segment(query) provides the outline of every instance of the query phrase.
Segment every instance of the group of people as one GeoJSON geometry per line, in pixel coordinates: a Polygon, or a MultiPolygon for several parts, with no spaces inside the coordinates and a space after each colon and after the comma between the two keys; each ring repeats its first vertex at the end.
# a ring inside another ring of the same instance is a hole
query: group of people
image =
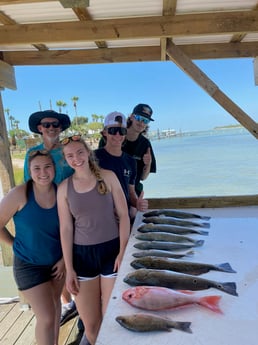
{"type": "Polygon", "coordinates": [[[105,312],[124,253],[130,233],[131,225],[137,211],[147,211],[148,202],[143,195],[142,180],[146,179],[150,172],[156,172],[156,161],[150,142],[144,135],[149,123],[152,119],[152,110],[147,104],[138,104],[128,119],[120,112],[112,112],[105,117],[100,147],[94,153],[79,134],[64,137],[60,142],[60,133],[70,127],[70,120],[68,116],[51,110],[41,111],[32,114],[29,119],[29,125],[31,132],[42,134],[42,143],[29,149],[26,154],[24,166],[24,184],[14,187],[0,202],[0,240],[12,246],[14,253],[13,271],[17,286],[31,306],[36,318],[35,336],[38,345],[58,345],[58,341],[61,316],[61,301],[68,303],[73,296],[85,334],[85,344],[95,344],[103,316],[105,312]],[[11,234],[6,227],[12,217],[15,225],[15,235],[11,234]]]}

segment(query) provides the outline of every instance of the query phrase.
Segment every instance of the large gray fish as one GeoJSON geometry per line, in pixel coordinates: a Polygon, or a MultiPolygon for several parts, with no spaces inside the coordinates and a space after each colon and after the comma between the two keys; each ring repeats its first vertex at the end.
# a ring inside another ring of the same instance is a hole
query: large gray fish
{"type": "Polygon", "coordinates": [[[170,242],[156,241],[141,241],[134,244],[134,247],[141,250],[154,249],[161,250],[165,250],[170,251],[182,249],[188,249],[194,247],[202,246],[204,242],[203,240],[199,240],[194,243],[195,244],[191,243],[192,244],[170,242]]]}
{"type": "Polygon", "coordinates": [[[169,258],[173,258],[178,259],[187,256],[192,256],[194,255],[194,251],[189,251],[182,253],[174,253],[169,251],[161,250],[149,249],[151,250],[145,250],[133,253],[132,255],[136,258],[138,258],[148,256],[165,257],[169,258]]]}
{"type": "Polygon", "coordinates": [[[170,271],[166,270],[162,270],[146,269],[142,268],[129,273],[128,273],[124,279],[127,284],[134,286],[142,285],[153,286],[158,286],[165,287],[177,290],[203,290],[211,288],[214,288],[234,296],[238,296],[236,289],[236,282],[219,282],[198,277],[191,275],[180,273],[174,273],[170,271]]]}
{"type": "Polygon", "coordinates": [[[148,223],[140,226],[137,230],[142,233],[149,232],[163,232],[172,233],[180,235],[191,234],[207,235],[210,233],[209,232],[204,230],[198,229],[194,229],[185,227],[175,226],[167,224],[158,224],[148,223]]]}
{"type": "Polygon", "coordinates": [[[153,216],[155,217],[147,217],[142,220],[144,223],[163,224],[176,225],[180,226],[193,227],[197,227],[210,228],[210,223],[204,222],[201,223],[190,221],[175,219],[173,217],[169,217],[163,216],[157,217],[153,216]]]}
{"type": "Polygon", "coordinates": [[[178,218],[182,219],[197,218],[197,219],[210,220],[211,217],[207,216],[204,216],[188,212],[179,211],[171,209],[158,209],[156,210],[148,211],[143,214],[144,217],[160,216],[161,215],[178,218]]]}
{"type": "Polygon", "coordinates": [[[186,332],[192,333],[190,328],[191,322],[177,321],[173,321],[169,319],[162,317],[154,315],[142,313],[137,314],[116,316],[116,320],[120,325],[129,330],[139,332],[162,331],[168,331],[170,332],[172,328],[186,332]]]}
{"type": "Polygon", "coordinates": [[[153,256],[146,257],[138,258],[132,261],[131,264],[132,267],[138,269],[142,268],[151,269],[167,270],[195,275],[200,275],[208,272],[211,270],[224,272],[231,273],[237,273],[232,268],[229,263],[225,263],[217,265],[202,263],[182,261],[179,261],[168,258],[152,257],[153,256]]]}
{"type": "Polygon", "coordinates": [[[194,245],[197,241],[197,240],[183,235],[179,235],[163,232],[149,232],[145,233],[142,233],[135,236],[135,238],[139,240],[150,241],[155,241],[174,242],[179,242],[179,243],[183,242],[194,243],[194,245]]]}

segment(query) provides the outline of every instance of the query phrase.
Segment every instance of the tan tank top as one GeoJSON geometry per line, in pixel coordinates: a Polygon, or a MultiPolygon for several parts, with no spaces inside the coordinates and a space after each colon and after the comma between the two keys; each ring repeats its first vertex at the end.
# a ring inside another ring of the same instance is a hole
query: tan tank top
{"type": "Polygon", "coordinates": [[[119,237],[119,229],[117,221],[115,217],[115,210],[113,198],[111,192],[103,195],[97,191],[97,183],[91,191],[83,193],[79,193],[75,191],[72,178],[71,175],[68,179],[67,193],[68,203],[72,214],[74,218],[75,229],[74,232],[74,243],[81,245],[92,245],[102,243],[113,239],[119,237]]]}

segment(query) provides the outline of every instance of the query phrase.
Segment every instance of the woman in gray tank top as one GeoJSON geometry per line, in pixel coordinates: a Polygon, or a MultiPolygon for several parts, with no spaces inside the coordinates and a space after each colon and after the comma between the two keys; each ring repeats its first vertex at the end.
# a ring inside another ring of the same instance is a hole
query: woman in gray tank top
{"type": "Polygon", "coordinates": [[[117,272],[120,266],[130,233],[130,223],[126,200],[120,184],[116,176],[112,171],[100,169],[95,160],[92,152],[79,135],[75,135],[62,140],[64,157],[69,165],[75,171],[73,175],[63,181],[58,188],[58,210],[60,222],[61,239],[66,271],[66,284],[68,291],[74,295],[79,314],[84,324],[86,336],[91,345],[95,344],[97,336],[114,284],[117,272]]]}

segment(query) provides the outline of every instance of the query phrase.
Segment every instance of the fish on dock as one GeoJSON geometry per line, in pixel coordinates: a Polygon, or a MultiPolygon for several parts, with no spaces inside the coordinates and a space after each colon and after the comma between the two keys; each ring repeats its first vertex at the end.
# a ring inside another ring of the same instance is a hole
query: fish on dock
{"type": "Polygon", "coordinates": [[[172,328],[183,331],[188,333],[192,333],[191,327],[191,322],[177,321],[173,321],[169,319],[162,317],[154,315],[142,313],[127,315],[116,316],[116,320],[120,325],[129,330],[139,332],[162,331],[168,331],[170,332],[172,328]]]}
{"type": "Polygon", "coordinates": [[[229,273],[237,273],[232,268],[229,263],[224,263],[217,265],[202,263],[175,260],[170,258],[165,258],[148,256],[143,257],[135,259],[131,262],[131,266],[136,269],[144,268],[149,269],[166,270],[194,275],[200,275],[208,272],[212,270],[224,272],[229,273]]]}
{"type": "Polygon", "coordinates": [[[199,305],[218,313],[223,314],[223,313],[219,306],[219,301],[221,300],[221,296],[217,295],[201,296],[190,291],[183,291],[185,292],[178,291],[164,287],[152,286],[135,286],[137,287],[132,287],[123,292],[122,299],[131,305],[138,308],[151,311],[156,311],[186,307],[197,305],[199,305]]]}
{"type": "Polygon", "coordinates": [[[165,242],[161,241],[141,241],[134,244],[134,247],[138,249],[143,250],[153,249],[170,251],[183,249],[187,249],[195,247],[202,246],[204,242],[203,240],[199,240],[195,242],[197,243],[186,244],[188,243],[165,242]]]}
{"type": "Polygon", "coordinates": [[[126,283],[132,286],[146,285],[149,286],[158,286],[165,287],[177,290],[205,290],[210,288],[214,288],[234,296],[238,296],[236,289],[236,282],[219,282],[199,277],[192,275],[180,273],[176,273],[166,270],[162,270],[148,269],[142,268],[129,273],[128,273],[123,280],[126,283]]]}
{"type": "Polygon", "coordinates": [[[145,250],[133,253],[133,257],[138,258],[148,256],[165,257],[178,259],[187,256],[192,256],[194,255],[194,251],[192,250],[186,252],[180,253],[174,253],[170,251],[161,250],[149,249],[150,250],[145,250]]]}
{"type": "Polygon", "coordinates": [[[141,233],[136,235],[135,238],[139,240],[150,241],[155,241],[174,242],[180,242],[178,243],[185,242],[195,243],[198,241],[195,239],[193,239],[187,236],[182,235],[178,235],[170,233],[164,232],[147,232],[145,233],[141,233]]]}
{"type": "Polygon", "coordinates": [[[190,221],[175,219],[173,217],[159,216],[155,216],[151,217],[147,217],[142,220],[143,223],[163,224],[175,225],[189,227],[195,227],[210,228],[210,223],[206,222],[198,222],[190,221]]]}
{"type": "Polygon", "coordinates": [[[205,220],[210,220],[211,217],[209,216],[203,216],[198,214],[190,213],[192,212],[187,212],[179,211],[171,209],[155,209],[157,210],[153,210],[145,212],[143,215],[145,217],[159,216],[161,215],[178,218],[181,219],[191,219],[195,218],[205,220]]]}
{"type": "Polygon", "coordinates": [[[207,235],[210,233],[209,232],[204,230],[185,227],[176,226],[167,224],[161,224],[147,223],[142,225],[136,230],[142,233],[149,232],[164,232],[176,234],[181,235],[192,234],[207,235]]]}

